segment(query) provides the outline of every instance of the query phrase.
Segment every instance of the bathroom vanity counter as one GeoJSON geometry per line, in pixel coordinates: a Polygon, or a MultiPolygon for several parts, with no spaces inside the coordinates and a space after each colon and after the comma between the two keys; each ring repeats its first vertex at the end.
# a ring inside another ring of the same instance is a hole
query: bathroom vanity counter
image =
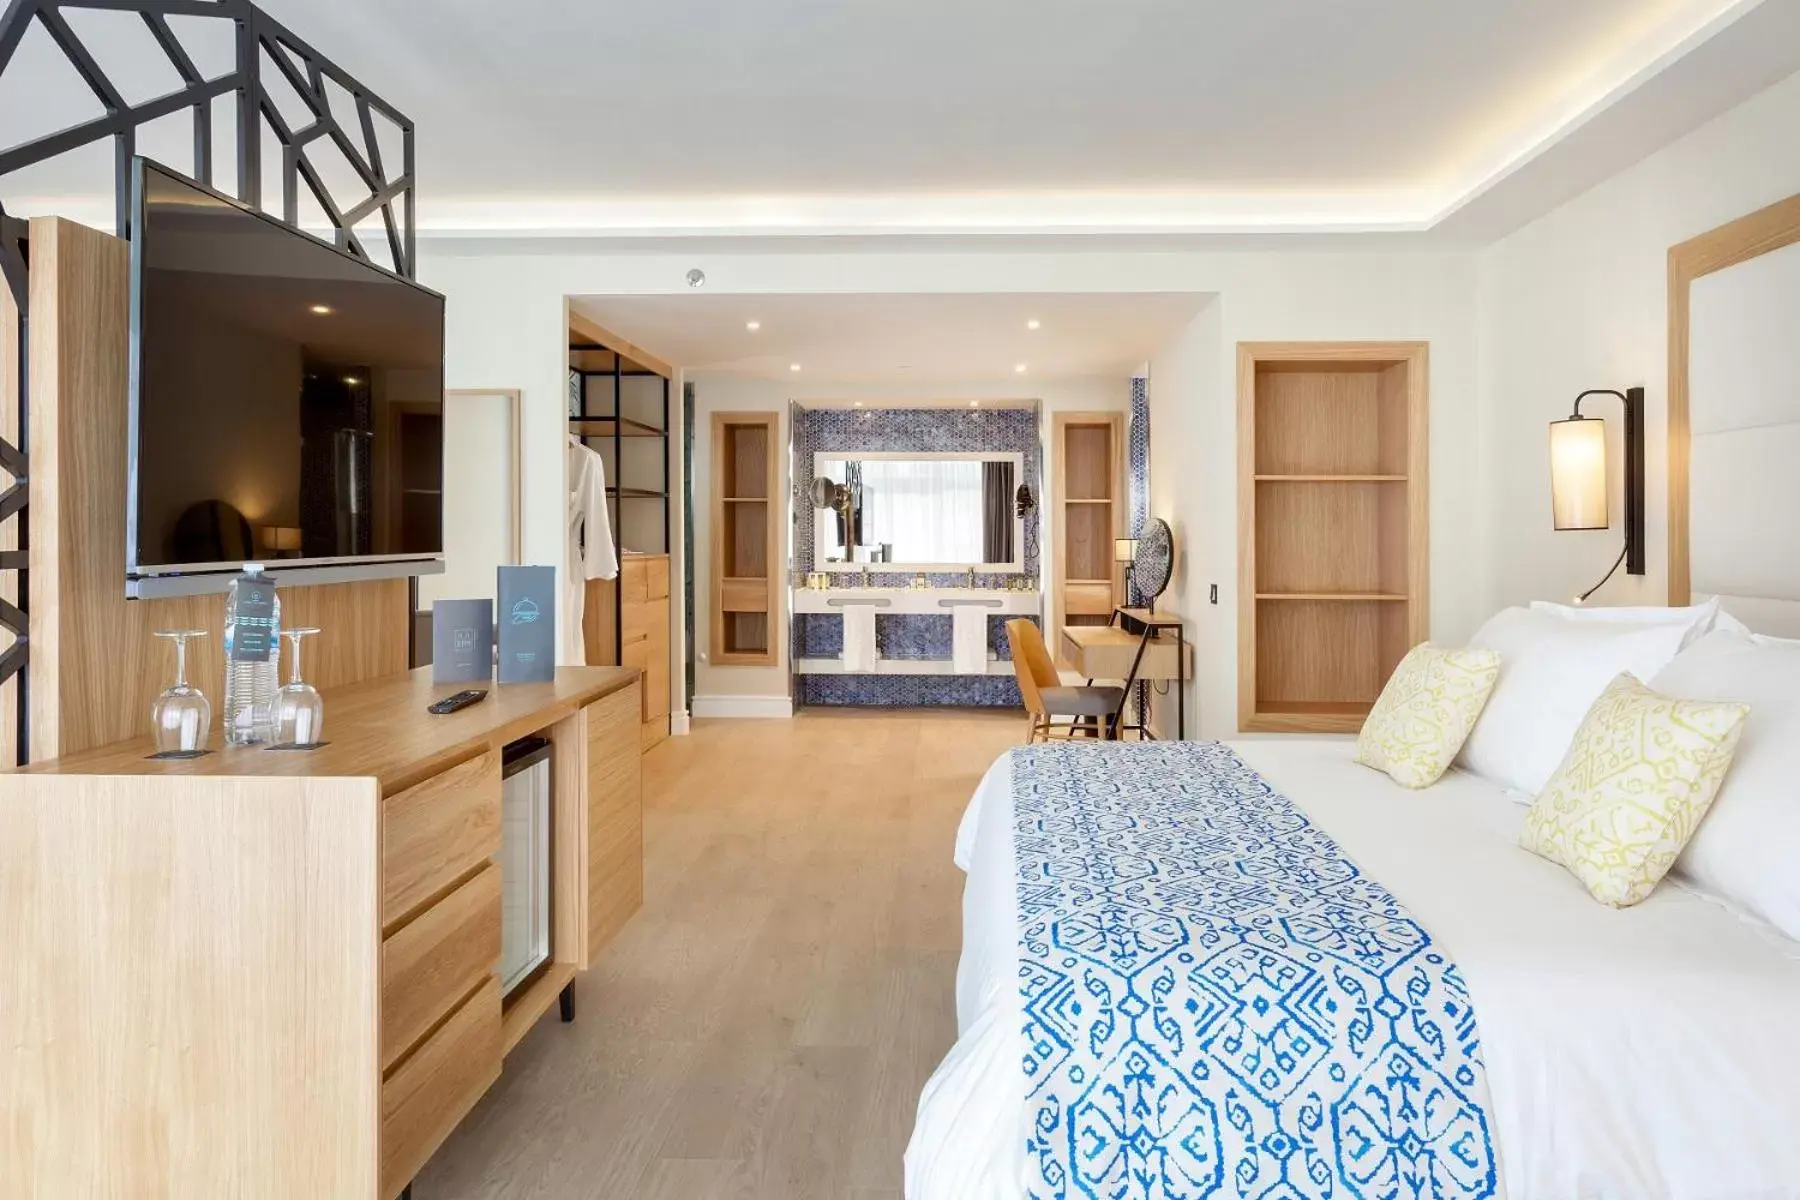
{"type": "Polygon", "coordinates": [[[990,588],[886,588],[838,587],[829,589],[795,588],[792,594],[792,611],[796,613],[838,614],[849,604],[873,604],[882,614],[950,615],[960,605],[980,605],[996,615],[1038,615],[1042,609],[1039,592],[990,588]]]}

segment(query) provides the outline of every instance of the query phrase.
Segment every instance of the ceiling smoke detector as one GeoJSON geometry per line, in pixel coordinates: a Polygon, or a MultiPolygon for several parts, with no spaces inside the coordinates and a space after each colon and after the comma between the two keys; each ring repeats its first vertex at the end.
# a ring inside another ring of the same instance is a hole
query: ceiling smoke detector
{"type": "Polygon", "coordinates": [[[695,268],[689,270],[685,277],[687,284],[690,288],[697,289],[704,287],[706,282],[706,275],[702,270],[695,268]]]}

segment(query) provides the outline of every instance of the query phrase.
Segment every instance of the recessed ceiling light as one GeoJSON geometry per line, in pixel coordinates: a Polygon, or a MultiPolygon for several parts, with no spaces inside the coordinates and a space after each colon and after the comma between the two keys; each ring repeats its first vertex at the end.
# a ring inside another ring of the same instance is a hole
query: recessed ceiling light
{"type": "Polygon", "coordinates": [[[799,372],[802,368],[801,364],[797,362],[789,363],[789,368],[790,372],[799,372]]]}
{"type": "Polygon", "coordinates": [[[1028,330],[1036,331],[1041,328],[1041,320],[1034,318],[1028,320],[1026,323],[1028,330]]]}
{"type": "Polygon", "coordinates": [[[359,384],[362,382],[360,378],[356,376],[345,376],[343,382],[348,385],[354,386],[359,384]]]}
{"type": "Polygon", "coordinates": [[[749,331],[754,332],[760,330],[761,324],[759,320],[752,319],[746,322],[745,328],[749,331]]]}
{"type": "Polygon", "coordinates": [[[706,274],[701,270],[696,268],[689,270],[686,274],[686,282],[689,287],[696,289],[704,287],[706,282],[706,274]]]}
{"type": "Polygon", "coordinates": [[[335,311],[332,307],[323,303],[309,306],[309,311],[314,314],[319,315],[330,315],[335,311]]]}
{"type": "Polygon", "coordinates": [[[1022,362],[1015,364],[1015,373],[1025,373],[1027,370],[1027,364],[1022,362]]]}

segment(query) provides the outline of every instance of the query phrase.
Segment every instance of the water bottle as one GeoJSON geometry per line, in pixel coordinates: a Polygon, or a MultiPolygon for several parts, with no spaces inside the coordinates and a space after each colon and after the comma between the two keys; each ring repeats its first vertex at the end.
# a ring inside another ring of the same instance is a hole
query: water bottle
{"type": "Polygon", "coordinates": [[[242,574],[232,580],[227,596],[224,631],[225,679],[223,725],[226,745],[240,746],[271,742],[274,731],[274,709],[278,683],[277,663],[280,622],[280,604],[273,579],[266,575],[262,564],[246,563],[242,574]]]}

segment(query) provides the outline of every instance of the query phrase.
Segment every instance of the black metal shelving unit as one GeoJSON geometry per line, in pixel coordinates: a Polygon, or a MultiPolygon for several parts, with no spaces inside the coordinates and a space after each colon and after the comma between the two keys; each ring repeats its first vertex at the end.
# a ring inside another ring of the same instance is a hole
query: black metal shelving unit
{"type": "MultiPolygon", "coordinates": [[[[599,343],[570,342],[571,362],[577,354],[610,354],[612,359],[611,369],[592,369],[571,365],[570,374],[577,382],[577,412],[569,417],[570,431],[593,450],[610,443],[613,451],[606,491],[616,543],[623,549],[623,509],[626,502],[657,502],[662,510],[662,546],[655,552],[668,554],[672,543],[670,517],[670,379],[648,369],[626,369],[623,355],[599,343]],[[660,487],[654,489],[626,485],[624,447],[627,439],[658,438],[660,487]],[[628,378],[657,378],[661,384],[661,427],[623,415],[623,381],[628,378]],[[589,381],[593,379],[611,379],[611,412],[597,413],[591,411],[589,381]]],[[[623,603],[614,602],[615,654],[622,645],[623,603]]]]}

